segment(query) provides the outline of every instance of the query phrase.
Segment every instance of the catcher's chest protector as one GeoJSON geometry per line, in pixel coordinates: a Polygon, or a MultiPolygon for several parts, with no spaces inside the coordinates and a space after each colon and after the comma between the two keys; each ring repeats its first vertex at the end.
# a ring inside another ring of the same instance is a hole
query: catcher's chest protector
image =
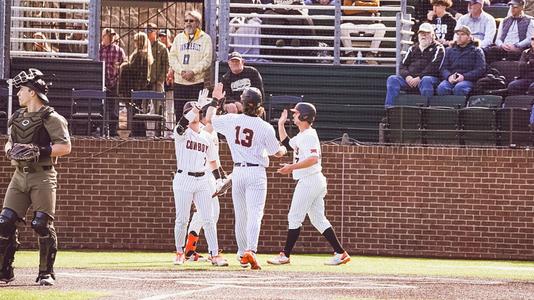
{"type": "Polygon", "coordinates": [[[51,140],[49,135],[44,126],[44,122],[54,110],[53,108],[46,106],[45,108],[40,110],[39,114],[33,114],[30,116],[23,116],[27,108],[22,108],[16,111],[10,121],[8,126],[11,126],[11,137],[13,142],[27,144],[32,143],[39,146],[45,146],[50,145],[51,140]]]}

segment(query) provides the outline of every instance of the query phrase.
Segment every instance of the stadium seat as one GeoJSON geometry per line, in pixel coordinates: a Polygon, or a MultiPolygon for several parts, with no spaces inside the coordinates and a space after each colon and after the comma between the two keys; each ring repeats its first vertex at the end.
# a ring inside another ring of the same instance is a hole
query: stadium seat
{"type": "Polygon", "coordinates": [[[459,144],[458,127],[458,120],[459,118],[457,109],[446,107],[428,107],[423,109],[423,126],[424,130],[423,137],[423,143],[428,144],[446,145],[451,144],[459,144]]]}
{"type": "Polygon", "coordinates": [[[503,107],[508,108],[525,108],[530,109],[534,101],[534,95],[515,95],[513,96],[509,96],[505,98],[503,105],[503,107]]]}
{"type": "Polygon", "coordinates": [[[476,95],[469,97],[469,98],[467,102],[467,107],[480,107],[497,108],[502,106],[503,98],[502,96],[494,95],[476,95]]]}
{"type": "Polygon", "coordinates": [[[147,132],[152,131],[155,136],[162,136],[165,129],[165,119],[164,115],[150,110],[145,112],[142,107],[140,107],[143,101],[151,103],[148,106],[154,107],[156,101],[160,101],[163,103],[163,107],[162,111],[165,112],[164,103],[165,105],[165,93],[145,90],[146,91],[132,91],[131,96],[130,111],[133,112],[128,114],[129,122],[131,121],[132,136],[148,136],[147,132]],[[148,129],[148,124],[150,124],[155,128],[148,129]]]}
{"type": "Polygon", "coordinates": [[[501,19],[506,17],[508,13],[509,9],[509,6],[507,5],[491,5],[487,6],[484,6],[484,11],[491,15],[496,19],[500,18],[501,19]]]}
{"type": "Polygon", "coordinates": [[[447,95],[440,96],[438,95],[434,95],[429,98],[429,106],[445,107],[454,108],[461,108],[465,106],[466,98],[465,96],[447,95]]]}
{"type": "Polygon", "coordinates": [[[498,144],[497,119],[497,109],[485,107],[470,107],[459,110],[460,124],[460,143],[466,145],[481,145],[494,146],[498,144]]]}
{"type": "Polygon", "coordinates": [[[398,143],[421,144],[422,137],[421,135],[422,119],[421,108],[413,106],[393,106],[386,109],[386,118],[385,141],[388,143],[398,143]]]}
{"type": "Polygon", "coordinates": [[[69,124],[71,129],[71,133],[75,135],[97,135],[99,136],[105,133],[104,119],[105,111],[104,102],[106,99],[106,95],[105,91],[99,90],[80,90],[72,89],[71,98],[71,115],[69,124]]]}
{"type": "Polygon", "coordinates": [[[510,83],[512,81],[518,76],[519,76],[519,62],[517,61],[498,61],[493,63],[492,62],[491,67],[496,69],[499,73],[500,75],[504,76],[506,80],[506,84],[510,83]]]}
{"type": "Polygon", "coordinates": [[[418,94],[399,94],[394,100],[394,106],[427,106],[428,102],[428,97],[422,96],[418,94]]]}

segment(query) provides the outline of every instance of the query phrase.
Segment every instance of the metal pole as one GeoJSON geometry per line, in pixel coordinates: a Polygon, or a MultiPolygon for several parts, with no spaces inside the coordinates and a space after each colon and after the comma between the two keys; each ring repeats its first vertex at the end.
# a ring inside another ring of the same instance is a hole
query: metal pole
{"type": "Polygon", "coordinates": [[[89,58],[94,61],[99,61],[99,48],[101,35],[100,34],[101,28],[100,30],[101,8],[101,0],[91,0],[89,6],[89,10],[88,39],[89,43],[87,49],[89,58]]]}
{"type": "Polygon", "coordinates": [[[219,44],[218,61],[227,61],[229,49],[229,28],[230,16],[229,18],[230,10],[230,0],[220,0],[219,21],[219,44]]]}
{"type": "Polygon", "coordinates": [[[7,112],[8,116],[7,121],[7,132],[8,136],[10,134],[9,121],[10,118],[12,114],[13,104],[12,106],[13,94],[13,83],[12,79],[8,79],[7,81],[8,85],[8,110],[7,112]]]}
{"type": "Polygon", "coordinates": [[[402,14],[401,12],[397,12],[396,17],[396,28],[398,29],[396,32],[396,75],[399,75],[399,67],[402,60],[401,53],[402,46],[401,43],[402,39],[402,35],[401,32],[403,28],[402,22],[402,14]]]}
{"type": "Polygon", "coordinates": [[[334,1],[335,7],[335,21],[334,26],[335,24],[334,33],[334,57],[333,64],[335,65],[339,65],[340,63],[340,59],[341,53],[340,49],[341,43],[340,41],[341,29],[340,30],[342,12],[341,11],[341,1],[339,0],[334,1]]]}
{"type": "Polygon", "coordinates": [[[6,79],[10,78],[10,45],[11,9],[11,5],[9,5],[7,0],[1,2],[0,7],[0,79],[6,79]]]}

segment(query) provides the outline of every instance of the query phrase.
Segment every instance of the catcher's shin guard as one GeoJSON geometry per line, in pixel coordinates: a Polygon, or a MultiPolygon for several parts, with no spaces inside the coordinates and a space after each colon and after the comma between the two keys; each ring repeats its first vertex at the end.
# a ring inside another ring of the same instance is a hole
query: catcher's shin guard
{"type": "Polygon", "coordinates": [[[19,244],[17,237],[17,231],[16,224],[18,217],[14,211],[8,208],[4,208],[0,214],[0,281],[9,282],[14,279],[13,269],[12,265],[14,261],[15,252],[18,250],[19,244]]]}
{"type": "Polygon", "coordinates": [[[57,243],[57,235],[54,227],[51,224],[48,229],[49,233],[47,236],[40,236],[38,240],[39,244],[39,254],[40,258],[39,269],[39,276],[49,274],[55,279],[54,270],[53,268],[56,256],[58,246],[57,243]]]}
{"type": "Polygon", "coordinates": [[[197,243],[199,239],[198,234],[197,234],[194,232],[190,232],[188,235],[185,248],[184,251],[186,257],[190,257],[196,250],[197,246],[197,243]]]}

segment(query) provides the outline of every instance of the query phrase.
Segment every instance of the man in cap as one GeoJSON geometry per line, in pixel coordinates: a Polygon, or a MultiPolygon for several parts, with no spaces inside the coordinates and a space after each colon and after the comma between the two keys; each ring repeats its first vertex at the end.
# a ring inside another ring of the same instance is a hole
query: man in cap
{"type": "Polygon", "coordinates": [[[230,70],[224,74],[221,81],[223,84],[226,95],[225,111],[233,113],[242,112],[243,108],[240,99],[241,95],[244,90],[250,87],[258,88],[261,92],[263,100],[265,98],[262,77],[256,68],[244,65],[244,60],[239,52],[232,52],[229,57],[228,64],[230,70]]]}
{"type": "Polygon", "coordinates": [[[421,95],[428,97],[434,95],[434,88],[439,82],[439,69],[443,61],[445,51],[443,46],[435,41],[434,30],[432,25],[428,23],[424,23],[419,27],[418,36],[418,43],[410,47],[400,66],[400,70],[399,75],[390,75],[387,81],[387,89],[385,105],[386,107],[394,105],[394,100],[399,94],[400,90],[411,90],[418,89],[421,95]]]}
{"type": "Polygon", "coordinates": [[[187,11],[184,18],[185,24],[184,32],[177,35],[174,41],[169,54],[169,60],[171,71],[169,75],[174,76],[174,107],[177,121],[181,118],[184,104],[184,100],[192,100],[196,99],[198,94],[204,87],[204,79],[209,77],[209,72],[212,62],[212,41],[210,36],[201,29],[202,19],[202,15],[196,11],[187,11]]]}
{"type": "Polygon", "coordinates": [[[54,265],[57,249],[57,237],[53,222],[55,214],[57,179],[57,173],[53,166],[55,158],[69,154],[71,150],[67,121],[52,108],[49,104],[47,83],[43,79],[43,73],[35,68],[20,73],[12,79],[15,86],[20,89],[17,94],[21,108],[13,114],[9,121],[11,131],[4,149],[15,171],[7,188],[0,217],[0,281],[9,282],[14,280],[13,263],[16,250],[18,249],[17,227],[25,224],[25,217],[29,207],[33,207],[33,218],[30,225],[38,235],[40,262],[38,275],[36,281],[41,285],[53,285],[55,281],[54,265]],[[26,160],[15,154],[18,150],[25,147],[38,148],[31,159],[26,160]]]}
{"type": "Polygon", "coordinates": [[[496,28],[496,23],[494,17],[487,13],[483,11],[484,0],[468,0],[468,10],[469,12],[458,19],[457,24],[455,30],[464,25],[469,27],[471,31],[473,38],[481,41],[480,47],[484,49],[492,45],[495,36],[496,28]]]}
{"type": "Polygon", "coordinates": [[[473,88],[474,83],[485,74],[486,66],[483,50],[478,45],[479,41],[474,41],[472,37],[470,27],[462,25],[455,30],[456,37],[455,44],[446,50],[445,57],[441,69],[441,76],[444,80],[437,86],[437,95],[457,95],[466,96],[473,88]]]}
{"type": "Polygon", "coordinates": [[[511,10],[511,15],[505,18],[499,25],[495,42],[495,45],[487,49],[486,58],[487,63],[498,61],[504,59],[514,61],[519,60],[522,52],[529,47],[531,38],[534,33],[534,26],[530,18],[523,13],[524,5],[524,0],[513,0],[508,3],[511,10]]]}
{"type": "Polygon", "coordinates": [[[106,109],[109,115],[108,118],[110,122],[109,125],[109,135],[114,136],[117,134],[119,102],[117,98],[118,96],[118,84],[120,73],[120,65],[128,60],[124,51],[118,44],[118,36],[112,28],[106,28],[102,31],[101,44],[99,53],[100,61],[105,62],[105,82],[107,99],[106,100],[106,109]]]}

